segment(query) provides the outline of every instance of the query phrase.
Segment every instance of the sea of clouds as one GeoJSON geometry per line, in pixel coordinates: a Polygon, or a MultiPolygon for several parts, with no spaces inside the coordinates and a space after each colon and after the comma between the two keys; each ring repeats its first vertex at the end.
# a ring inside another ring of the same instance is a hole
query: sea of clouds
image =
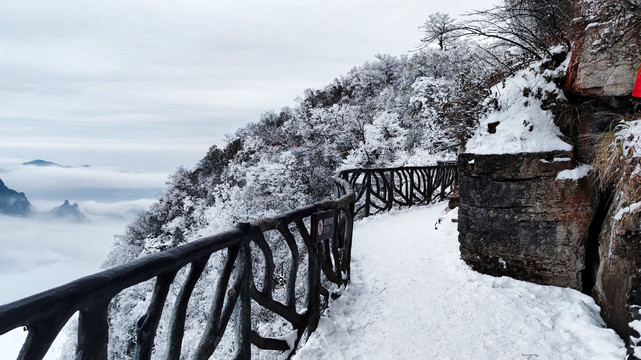
{"type": "Polygon", "coordinates": [[[111,247],[114,235],[123,233],[127,225],[141,212],[146,210],[165,186],[167,174],[134,172],[113,168],[64,164],[44,167],[21,164],[26,160],[18,159],[0,159],[0,177],[7,187],[25,193],[32,205],[33,215],[28,217],[17,217],[0,215],[0,246],[3,250],[0,255],[0,305],[9,302],[98,271],[111,247]],[[80,210],[87,218],[83,221],[48,216],[50,210],[62,204],[66,200],[78,204],[80,210]]]}
{"type": "MultiPolygon", "coordinates": [[[[127,225],[141,212],[145,211],[155,200],[166,184],[167,174],[159,172],[134,172],[116,168],[93,166],[86,167],[81,164],[63,164],[43,167],[22,164],[33,159],[16,159],[0,158],[0,178],[8,188],[25,193],[32,206],[32,215],[27,217],[0,215],[0,286],[0,305],[8,303],[66,283],[101,270],[101,265],[109,252],[115,235],[124,233],[127,225]],[[47,213],[53,208],[61,205],[66,200],[78,204],[80,210],[86,217],[83,221],[52,217],[47,213]]],[[[15,359],[27,332],[17,329],[0,337],[0,346],[3,350],[0,359],[15,359]]],[[[57,342],[48,357],[53,356],[60,350],[61,342],[57,342]]]]}

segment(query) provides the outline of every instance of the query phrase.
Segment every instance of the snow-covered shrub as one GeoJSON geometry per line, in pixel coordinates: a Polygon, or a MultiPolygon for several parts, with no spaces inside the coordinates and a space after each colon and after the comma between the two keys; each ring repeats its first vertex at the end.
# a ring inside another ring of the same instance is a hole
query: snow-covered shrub
{"type": "Polygon", "coordinates": [[[612,132],[606,133],[597,145],[595,149],[595,157],[593,164],[599,183],[602,188],[616,188],[615,194],[620,193],[623,188],[626,188],[630,202],[633,203],[641,201],[641,120],[636,120],[632,121],[621,121],[612,132]]]}

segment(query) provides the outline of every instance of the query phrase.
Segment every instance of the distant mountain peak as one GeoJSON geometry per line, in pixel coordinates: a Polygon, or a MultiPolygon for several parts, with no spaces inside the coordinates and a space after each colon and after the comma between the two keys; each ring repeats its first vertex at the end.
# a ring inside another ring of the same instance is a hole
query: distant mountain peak
{"type": "Polygon", "coordinates": [[[44,160],[38,159],[27,162],[23,162],[22,165],[41,166],[47,166],[66,167],[59,164],[52,162],[44,160]]]}
{"type": "Polygon", "coordinates": [[[17,216],[28,216],[31,212],[31,205],[24,193],[16,191],[7,187],[0,178],[0,214],[10,215],[17,216]]]}
{"type": "Polygon", "coordinates": [[[66,199],[63,204],[51,210],[49,213],[54,216],[60,218],[64,218],[75,221],[82,221],[86,220],[86,216],[81,212],[77,203],[72,204],[66,199]]]}
{"type": "MultiPolygon", "coordinates": [[[[27,166],[49,167],[54,167],[69,168],[76,167],[74,166],[62,165],[57,163],[45,160],[40,159],[36,159],[31,161],[25,162],[23,162],[22,165],[27,166]]],[[[90,165],[84,164],[78,167],[86,168],[90,168],[92,166],[90,165]]]]}

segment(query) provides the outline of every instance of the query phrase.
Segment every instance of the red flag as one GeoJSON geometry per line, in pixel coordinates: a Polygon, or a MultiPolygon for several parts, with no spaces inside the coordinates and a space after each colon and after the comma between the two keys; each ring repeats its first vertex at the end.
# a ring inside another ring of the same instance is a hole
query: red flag
{"type": "Polygon", "coordinates": [[[633,97],[641,98],[641,68],[640,68],[637,76],[634,88],[632,94],[633,97]]]}

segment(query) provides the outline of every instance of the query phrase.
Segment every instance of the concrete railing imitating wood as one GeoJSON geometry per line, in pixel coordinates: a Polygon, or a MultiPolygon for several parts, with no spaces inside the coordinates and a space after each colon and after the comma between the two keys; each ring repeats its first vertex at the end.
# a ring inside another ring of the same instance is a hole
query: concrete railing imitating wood
{"type": "Polygon", "coordinates": [[[147,313],[135,323],[135,344],[134,359],[150,359],[163,309],[168,305],[171,309],[168,336],[164,342],[168,360],[181,358],[188,301],[211,256],[220,251],[224,259],[224,266],[219,276],[204,331],[194,352],[196,359],[207,359],[214,353],[234,313],[235,358],[251,359],[251,344],[261,349],[273,350],[293,355],[302,337],[316,330],[322,311],[334,295],[330,285],[337,288],[349,283],[352,235],[355,214],[362,210],[364,216],[388,210],[394,207],[429,203],[436,199],[444,199],[456,182],[456,165],[441,164],[435,167],[355,170],[342,171],[335,179],[337,195],[335,200],[327,200],[283,214],[249,223],[241,223],[235,229],[198,240],[109,269],[0,307],[0,335],[23,326],[29,333],[17,359],[42,359],[63,327],[75,313],[79,313],[76,358],[84,360],[104,360],[108,359],[109,319],[109,303],[123,290],[149,280],[156,280],[147,313]],[[252,300],[261,307],[281,317],[292,326],[297,335],[293,346],[284,339],[261,336],[252,326],[252,300]],[[274,299],[275,267],[272,246],[265,238],[266,232],[274,232],[292,256],[284,286],[285,302],[274,299]],[[317,213],[333,210],[333,234],[323,241],[315,241],[314,232],[321,232],[312,222],[317,213]],[[300,258],[308,258],[305,298],[295,296],[300,258]],[[173,305],[168,303],[167,296],[178,272],[189,267],[173,305]],[[252,262],[262,262],[262,289],[258,289],[254,281],[252,262]],[[262,253],[262,257],[253,258],[250,245],[262,253]],[[302,310],[297,310],[297,303],[307,306],[302,310]],[[299,249],[299,241],[305,245],[299,249]]]}
{"type": "Polygon", "coordinates": [[[454,189],[458,181],[458,171],[456,162],[439,162],[437,166],[419,167],[407,167],[372,169],[355,169],[340,171],[339,177],[350,183],[356,195],[354,217],[373,215],[398,207],[428,204],[436,200],[444,200],[454,189]]]}

